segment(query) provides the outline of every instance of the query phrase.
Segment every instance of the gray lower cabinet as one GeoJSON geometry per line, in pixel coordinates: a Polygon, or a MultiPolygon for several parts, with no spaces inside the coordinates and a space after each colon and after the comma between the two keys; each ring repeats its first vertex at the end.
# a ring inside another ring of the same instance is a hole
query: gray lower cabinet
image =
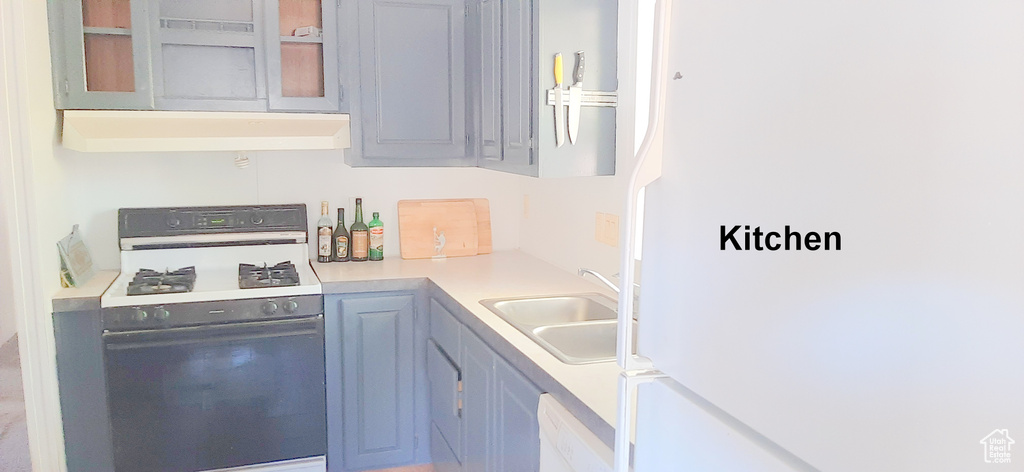
{"type": "Polygon", "coordinates": [[[531,472],[539,469],[539,428],[537,418],[537,407],[541,391],[465,326],[458,323],[440,302],[431,301],[431,346],[438,351],[436,362],[428,362],[428,372],[431,379],[431,417],[434,434],[431,441],[442,441],[440,445],[431,444],[435,465],[439,471],[484,472],[531,472]],[[460,381],[453,389],[449,384],[452,370],[460,381]],[[457,414],[453,415],[451,410],[453,393],[456,397],[457,414]],[[456,353],[447,353],[446,349],[457,349],[456,353]]]}
{"type": "Polygon", "coordinates": [[[358,43],[360,90],[359,116],[361,135],[352,137],[360,142],[360,147],[346,158],[350,165],[397,166],[463,166],[475,164],[475,157],[467,155],[465,23],[464,0],[358,0],[358,43]]]}
{"type": "Polygon", "coordinates": [[[408,464],[415,461],[417,435],[415,401],[416,338],[415,333],[415,295],[410,292],[360,295],[328,296],[325,302],[325,317],[328,406],[328,466],[331,471],[353,471],[408,464]]]}

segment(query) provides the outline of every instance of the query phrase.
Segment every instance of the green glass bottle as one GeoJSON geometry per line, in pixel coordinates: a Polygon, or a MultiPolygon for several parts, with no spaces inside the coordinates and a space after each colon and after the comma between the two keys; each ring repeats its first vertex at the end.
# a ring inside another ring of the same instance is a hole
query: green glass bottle
{"type": "Polygon", "coordinates": [[[350,247],[351,261],[359,262],[368,260],[369,238],[369,231],[367,225],[363,222],[362,209],[362,198],[356,198],[355,213],[355,220],[350,229],[350,247]]]}
{"type": "Polygon", "coordinates": [[[368,223],[369,233],[369,260],[374,261],[379,261],[383,260],[383,247],[384,231],[382,222],[379,219],[379,212],[373,212],[373,219],[368,223]]]}

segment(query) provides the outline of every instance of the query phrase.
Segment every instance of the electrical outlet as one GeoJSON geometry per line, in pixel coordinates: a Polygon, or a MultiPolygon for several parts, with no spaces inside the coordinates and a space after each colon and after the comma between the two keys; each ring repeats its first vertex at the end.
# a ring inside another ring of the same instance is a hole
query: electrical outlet
{"type": "Polygon", "coordinates": [[[618,247],[619,231],[619,218],[617,215],[597,212],[596,216],[595,231],[595,240],[613,247],[618,247]]]}
{"type": "Polygon", "coordinates": [[[524,194],[523,203],[523,218],[525,219],[529,218],[529,205],[530,203],[528,194],[524,194]]]}

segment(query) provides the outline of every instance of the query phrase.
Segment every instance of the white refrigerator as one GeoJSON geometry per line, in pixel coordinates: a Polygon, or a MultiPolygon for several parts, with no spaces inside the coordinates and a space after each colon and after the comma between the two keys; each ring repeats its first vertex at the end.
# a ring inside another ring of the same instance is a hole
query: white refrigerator
{"type": "MultiPolygon", "coordinates": [[[[642,146],[624,220],[620,320],[625,321],[634,278],[640,282],[637,357],[627,356],[630,323],[620,323],[619,362],[627,371],[621,382],[618,445],[628,444],[634,394],[636,405],[634,465],[637,472],[804,470],[841,471],[1024,471],[1024,1],[895,1],[779,0],[770,2],[661,0],[657,8],[651,130],[642,146]],[[634,273],[632,233],[636,192],[645,187],[641,267],[634,273]]],[[[625,471],[619,446],[617,470],[625,471]]]]}

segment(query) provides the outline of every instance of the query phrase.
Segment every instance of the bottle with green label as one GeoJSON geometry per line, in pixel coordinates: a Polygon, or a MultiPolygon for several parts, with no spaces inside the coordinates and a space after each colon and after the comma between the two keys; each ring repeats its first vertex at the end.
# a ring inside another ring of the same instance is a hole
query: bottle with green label
{"type": "Polygon", "coordinates": [[[379,261],[383,260],[383,233],[384,235],[383,225],[379,218],[379,212],[373,212],[373,219],[368,223],[369,233],[369,260],[374,261],[379,261]]]}
{"type": "Polygon", "coordinates": [[[345,227],[344,221],[344,208],[338,208],[338,216],[336,228],[332,237],[332,261],[337,262],[345,262],[350,260],[349,247],[349,234],[345,227]]]}
{"type": "Polygon", "coordinates": [[[354,222],[350,228],[350,245],[351,261],[359,262],[368,260],[369,232],[367,225],[363,222],[362,209],[362,198],[356,198],[355,211],[355,218],[354,222]]]}

